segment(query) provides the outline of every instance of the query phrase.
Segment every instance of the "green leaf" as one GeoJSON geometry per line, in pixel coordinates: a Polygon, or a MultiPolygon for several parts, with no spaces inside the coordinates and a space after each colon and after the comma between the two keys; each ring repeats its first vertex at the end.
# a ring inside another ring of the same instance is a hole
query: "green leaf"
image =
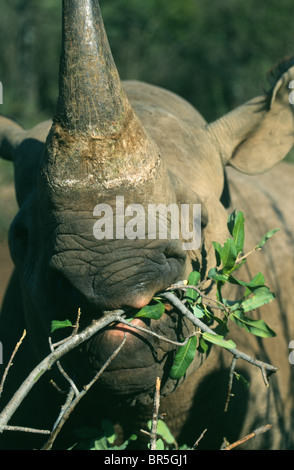
{"type": "Polygon", "coordinates": [[[224,274],[231,270],[235,265],[236,257],[237,259],[237,254],[235,244],[233,239],[227,239],[227,240],[224,245],[221,252],[221,257],[223,268],[223,272],[224,274]]]}
{"type": "Polygon", "coordinates": [[[202,353],[206,353],[208,349],[208,347],[209,347],[201,335],[199,339],[199,343],[198,350],[202,353]]]}
{"type": "Polygon", "coordinates": [[[111,421],[107,420],[102,420],[101,425],[104,433],[104,437],[106,437],[107,441],[111,444],[113,444],[117,436],[116,436],[115,432],[114,427],[111,421]]]}
{"type": "Polygon", "coordinates": [[[274,300],[275,296],[270,290],[269,288],[265,286],[261,286],[254,289],[254,295],[251,297],[242,302],[241,306],[242,310],[242,311],[247,312],[258,308],[274,300]]]}
{"type": "Polygon", "coordinates": [[[261,248],[267,241],[270,238],[278,231],[281,229],[277,228],[275,229],[273,229],[266,233],[259,243],[257,244],[256,249],[256,250],[261,248]]]}
{"type": "Polygon", "coordinates": [[[169,444],[172,444],[176,442],[174,437],[171,432],[169,428],[163,420],[160,420],[158,421],[157,434],[160,436],[169,444]]]}
{"type": "MultiPolygon", "coordinates": [[[[161,419],[158,420],[157,431],[157,435],[162,437],[166,443],[171,444],[175,443],[176,442],[175,439],[166,423],[161,419]]],[[[147,424],[149,430],[151,430],[152,424],[152,420],[149,420],[147,424]]]]}
{"type": "Polygon", "coordinates": [[[54,320],[51,323],[51,333],[52,333],[57,330],[63,328],[69,327],[73,327],[73,325],[71,321],[67,319],[67,320],[62,321],[54,320]]]}
{"type": "Polygon", "coordinates": [[[247,380],[239,373],[238,373],[235,371],[234,373],[238,381],[239,381],[246,387],[244,388],[248,388],[250,384],[248,380],[247,380]]]}
{"type": "Polygon", "coordinates": [[[215,251],[216,263],[217,267],[220,266],[221,262],[221,254],[222,248],[219,242],[212,242],[215,251]]]}
{"type": "Polygon", "coordinates": [[[220,281],[227,282],[229,277],[227,274],[222,274],[218,272],[216,268],[211,268],[208,273],[208,277],[216,281],[220,281]]]}
{"type": "Polygon", "coordinates": [[[231,349],[236,347],[236,344],[231,340],[224,340],[223,336],[214,334],[212,333],[207,333],[205,331],[202,335],[204,339],[214,344],[218,345],[227,349],[231,349]]]}
{"type": "Polygon", "coordinates": [[[198,283],[200,279],[200,273],[196,271],[194,271],[190,273],[188,279],[188,284],[196,286],[198,283]]]}
{"type": "Polygon", "coordinates": [[[156,442],[156,450],[164,450],[164,444],[162,440],[163,439],[158,439],[156,442]]]}
{"type": "Polygon", "coordinates": [[[239,309],[230,315],[230,319],[235,323],[246,331],[259,337],[272,337],[276,336],[275,332],[269,328],[265,322],[262,319],[256,320],[246,317],[239,309]]]}
{"type": "Polygon", "coordinates": [[[233,231],[235,223],[236,215],[236,210],[234,210],[229,216],[227,222],[227,227],[231,235],[233,236],[233,231]]]}
{"type": "Polygon", "coordinates": [[[135,318],[140,318],[140,317],[144,318],[148,318],[157,320],[160,319],[165,310],[165,305],[161,302],[156,300],[156,304],[148,305],[142,308],[134,317],[135,318]]]}
{"type": "Polygon", "coordinates": [[[193,314],[198,318],[202,318],[205,314],[203,310],[199,307],[195,305],[193,305],[192,308],[193,314]]]}
{"type": "Polygon", "coordinates": [[[178,349],[174,359],[174,362],[169,374],[172,379],[178,379],[182,377],[193,360],[194,358],[198,342],[197,336],[192,336],[184,346],[180,346],[178,349]]]}
{"type": "MultiPolygon", "coordinates": [[[[200,273],[196,271],[194,271],[190,273],[188,279],[188,285],[191,285],[196,286],[198,283],[200,279],[200,273]]],[[[190,288],[188,288],[186,293],[186,297],[187,299],[190,303],[194,303],[197,299],[199,296],[199,294],[194,290],[190,288]]]]}
{"type": "Polygon", "coordinates": [[[234,221],[234,225],[232,233],[234,239],[237,255],[241,252],[243,251],[245,234],[244,231],[244,216],[242,212],[238,212],[236,216],[234,221]]]}
{"type": "Polygon", "coordinates": [[[227,280],[230,284],[243,286],[247,288],[245,291],[244,296],[245,297],[247,296],[257,288],[260,287],[265,287],[264,285],[265,281],[264,276],[260,273],[258,273],[251,281],[247,282],[248,281],[243,281],[230,274],[231,275],[227,276],[227,280]]]}

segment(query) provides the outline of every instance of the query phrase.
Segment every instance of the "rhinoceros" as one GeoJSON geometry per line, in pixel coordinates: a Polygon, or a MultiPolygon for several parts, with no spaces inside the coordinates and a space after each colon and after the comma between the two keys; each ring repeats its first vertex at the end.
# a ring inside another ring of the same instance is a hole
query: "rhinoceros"
{"type": "MultiPolygon", "coordinates": [[[[161,379],[161,411],[178,442],[192,443],[207,429],[199,448],[219,449],[224,438],[232,442],[264,424],[272,424],[272,430],[251,441],[254,448],[290,449],[294,445],[293,366],[289,361],[289,342],[294,339],[293,283],[294,167],[282,161],[293,145],[294,127],[293,106],[289,100],[289,82],[294,79],[293,60],[285,60],[275,71],[275,83],[268,92],[254,98],[212,123],[208,123],[188,102],[171,92],[153,85],[132,81],[121,82],[109,46],[97,0],[64,1],[62,44],[57,108],[53,119],[26,130],[8,118],[0,117],[0,151],[3,158],[14,161],[16,194],[19,210],[10,228],[9,243],[15,268],[1,311],[0,337],[6,362],[25,328],[28,334],[18,352],[8,376],[4,392],[9,397],[34,366],[50,352],[48,340],[51,322],[68,318],[74,322],[79,308],[81,327],[115,309],[140,309],[149,304],[155,295],[186,277],[196,266],[204,276],[216,264],[212,241],[223,242],[228,235],[226,222],[229,213],[236,208],[244,213],[247,225],[245,249],[250,250],[268,230],[279,226],[282,230],[266,244],[265,250],[249,258],[243,272],[245,281],[261,271],[277,299],[258,311],[276,333],[276,337],[264,340],[240,330],[236,334],[237,347],[254,357],[272,364],[279,369],[266,388],[259,369],[241,362],[238,369],[251,382],[248,390],[237,384],[228,411],[224,412],[231,358],[223,348],[213,347],[208,355],[197,353],[183,379],[172,379],[168,375],[177,346],[119,325],[105,329],[75,351],[70,362],[75,382],[83,386],[105,362],[126,335],[125,345],[75,412],[82,424],[96,426],[106,417],[118,426],[122,437],[145,426],[151,412],[156,377],[161,379]],[[135,205],[145,208],[150,204],[201,204],[201,245],[188,250],[168,232],[166,238],[131,237],[95,238],[93,228],[97,220],[94,209],[100,204],[113,208],[114,224],[119,224],[115,203],[119,195],[126,205],[135,205]]],[[[59,409],[59,394],[49,382],[50,376],[35,387],[15,416],[14,424],[51,429],[59,409]]],[[[174,340],[181,341],[194,329],[191,323],[168,305],[160,320],[134,320],[135,323],[174,340]]],[[[26,448],[39,445],[27,435],[4,432],[1,437],[3,448],[26,448]]]]}

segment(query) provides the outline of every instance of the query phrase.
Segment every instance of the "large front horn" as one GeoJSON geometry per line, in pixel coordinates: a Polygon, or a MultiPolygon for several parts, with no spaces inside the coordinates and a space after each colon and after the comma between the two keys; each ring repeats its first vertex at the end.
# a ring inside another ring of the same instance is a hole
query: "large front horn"
{"type": "Polygon", "coordinates": [[[98,1],[94,0],[63,0],[63,16],[62,49],[60,69],[59,97],[56,118],[69,132],[78,132],[96,137],[104,137],[117,134],[123,125],[130,111],[129,103],[124,93],[116,67],[114,63],[104,28],[98,1]]]}
{"type": "Polygon", "coordinates": [[[151,178],[154,171],[160,164],[159,150],[147,134],[134,112],[124,91],[110,50],[101,15],[98,0],[63,0],[63,25],[58,104],[51,131],[48,136],[42,168],[42,173],[51,186],[58,187],[93,184],[107,188],[113,188],[127,183],[133,185],[151,178]]]}

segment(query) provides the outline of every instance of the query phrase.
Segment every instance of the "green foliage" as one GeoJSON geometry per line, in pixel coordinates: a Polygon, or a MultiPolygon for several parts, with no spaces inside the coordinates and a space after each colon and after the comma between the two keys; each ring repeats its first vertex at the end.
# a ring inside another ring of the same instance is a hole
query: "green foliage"
{"type": "MultiPolygon", "coordinates": [[[[234,211],[228,218],[227,225],[231,238],[227,239],[223,246],[218,242],[212,242],[215,252],[216,266],[209,271],[208,276],[216,285],[217,300],[216,304],[223,312],[223,318],[216,317],[206,303],[206,296],[202,296],[199,286],[201,280],[200,273],[195,271],[189,275],[185,299],[194,315],[209,324],[216,322],[215,334],[202,331],[190,338],[179,347],[175,355],[173,365],[170,371],[170,378],[179,379],[185,374],[195,355],[196,351],[206,352],[208,348],[207,342],[228,349],[236,348],[234,341],[224,339],[229,332],[229,321],[233,322],[245,331],[259,337],[270,338],[275,336],[275,332],[261,319],[252,318],[246,314],[253,311],[274,300],[275,296],[265,284],[264,276],[260,272],[247,282],[239,279],[233,274],[246,262],[249,255],[261,249],[264,245],[279,229],[273,229],[267,233],[251,252],[243,255],[245,235],[244,220],[244,213],[234,211]],[[223,297],[223,287],[227,285],[236,286],[243,289],[243,296],[237,300],[228,300],[223,297]]],[[[153,317],[152,310],[148,309],[148,318],[158,319],[157,313],[153,317]]],[[[144,316],[142,309],[139,316],[144,316]]],[[[159,302],[155,306],[159,310],[159,302]]]]}
{"type": "MultiPolygon", "coordinates": [[[[106,450],[110,451],[123,450],[133,450],[137,448],[135,442],[137,439],[137,435],[133,434],[120,445],[116,445],[117,435],[115,432],[112,422],[108,420],[102,420],[100,429],[84,427],[76,430],[77,440],[78,442],[71,446],[69,450],[100,450],[104,451],[106,450]]],[[[177,443],[169,428],[163,420],[159,418],[157,428],[157,433],[156,450],[189,450],[189,447],[185,445],[178,447],[177,443]]],[[[150,420],[147,424],[148,430],[151,431],[152,421],[150,420]]],[[[146,448],[150,448],[149,443],[146,443],[146,448]]]]}
{"type": "Polygon", "coordinates": [[[174,379],[178,379],[182,377],[193,360],[194,358],[198,343],[197,337],[193,335],[188,341],[186,345],[179,347],[176,356],[175,356],[173,365],[170,371],[170,377],[174,379]]]}
{"type": "Polygon", "coordinates": [[[154,304],[148,305],[142,308],[134,317],[135,318],[141,318],[139,317],[147,318],[151,318],[156,320],[160,319],[165,310],[165,307],[163,303],[158,300],[154,299],[156,303],[154,304]]]}

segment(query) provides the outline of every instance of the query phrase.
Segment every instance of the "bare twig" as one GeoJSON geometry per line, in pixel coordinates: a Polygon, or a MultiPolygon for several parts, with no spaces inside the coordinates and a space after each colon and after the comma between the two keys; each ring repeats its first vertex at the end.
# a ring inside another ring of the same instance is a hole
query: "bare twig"
{"type": "Polygon", "coordinates": [[[16,345],[8,363],[5,369],[0,385],[0,398],[1,396],[6,378],[9,370],[12,365],[12,362],[15,356],[15,355],[19,348],[22,342],[26,335],[26,330],[24,330],[22,335],[20,339],[16,345]]]}
{"type": "Polygon", "coordinates": [[[233,396],[231,392],[232,391],[232,387],[234,374],[237,358],[234,356],[232,360],[231,366],[230,369],[230,374],[229,378],[228,389],[227,398],[224,411],[227,412],[231,396],[233,396]]]}
{"type": "Polygon", "coordinates": [[[79,307],[78,311],[78,315],[77,317],[76,324],[74,326],[73,333],[72,331],[72,335],[73,337],[76,333],[77,334],[79,327],[79,322],[81,314],[81,310],[79,307]]]}
{"type": "Polygon", "coordinates": [[[207,431],[207,429],[205,429],[200,436],[196,441],[193,446],[192,449],[194,449],[198,446],[200,441],[202,440],[204,436],[207,431]]]}
{"type": "Polygon", "coordinates": [[[11,417],[20,405],[25,397],[41,377],[64,355],[91,337],[100,330],[113,322],[120,321],[121,317],[124,313],[122,310],[118,310],[110,314],[106,315],[99,320],[94,322],[77,335],[70,337],[67,342],[62,344],[54,351],[41,361],[33,370],[15,393],[12,398],[0,414],[0,432],[1,434],[11,417]]]}
{"type": "Polygon", "coordinates": [[[4,426],[4,431],[14,431],[30,433],[43,434],[49,434],[52,432],[48,430],[37,429],[26,427],[18,426],[14,426],[6,425],[8,426],[4,426]]]}
{"type": "Polygon", "coordinates": [[[68,406],[64,410],[64,412],[59,420],[58,424],[51,433],[50,437],[41,450],[49,450],[51,449],[56,438],[64,424],[69,417],[72,412],[79,402],[88,391],[99,378],[104,371],[120,351],[124,344],[126,340],[126,335],[124,335],[124,338],[120,345],[119,345],[99,371],[94,377],[83,389],[68,406]]]}
{"type": "Polygon", "coordinates": [[[257,429],[251,433],[239,440],[227,446],[223,449],[221,450],[231,450],[236,447],[251,439],[260,434],[262,434],[268,431],[272,428],[272,425],[268,424],[257,429]]]}
{"type": "Polygon", "coordinates": [[[59,415],[54,424],[52,430],[53,431],[56,429],[62,418],[65,412],[72,402],[74,398],[75,394],[77,396],[75,393],[75,392],[72,387],[70,387],[64,405],[62,405],[59,415]]]}
{"type": "Polygon", "coordinates": [[[167,342],[176,346],[182,346],[186,345],[190,338],[193,337],[199,333],[195,332],[186,337],[184,341],[182,342],[178,342],[170,339],[164,336],[154,332],[153,331],[146,328],[135,325],[126,320],[122,318],[121,317],[120,322],[126,325],[131,328],[133,328],[139,331],[141,331],[152,336],[156,337],[161,340],[167,342]]]}
{"type": "MultiPolygon", "coordinates": [[[[56,364],[60,372],[63,376],[69,383],[74,392],[75,392],[76,396],[79,394],[79,391],[73,380],[72,380],[63,368],[59,360],[58,362],[57,360],[56,364]]],[[[49,343],[51,351],[53,352],[54,350],[51,339],[49,336],[49,343]]]]}
{"type": "Polygon", "coordinates": [[[161,382],[158,376],[156,380],[156,385],[154,397],[153,411],[150,438],[150,450],[156,450],[157,432],[158,421],[158,417],[160,402],[160,392],[161,382]]]}

